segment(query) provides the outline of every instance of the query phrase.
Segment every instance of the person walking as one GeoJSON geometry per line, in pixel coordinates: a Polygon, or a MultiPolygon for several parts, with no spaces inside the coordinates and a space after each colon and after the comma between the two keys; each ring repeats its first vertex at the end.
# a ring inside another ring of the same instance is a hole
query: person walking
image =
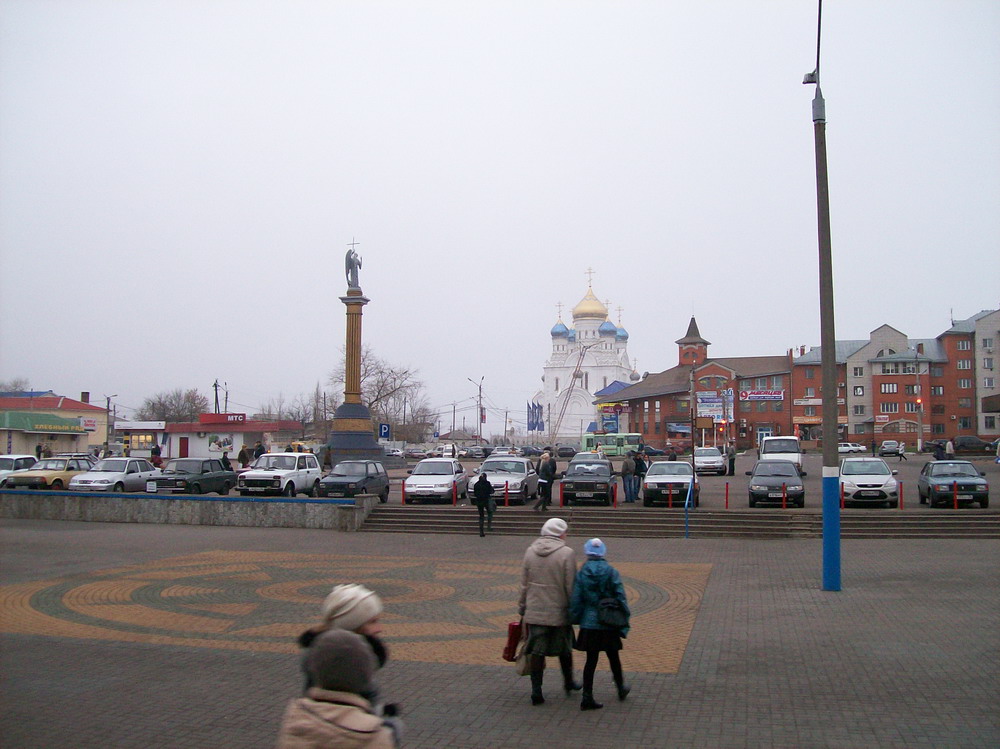
{"type": "Polygon", "coordinates": [[[934,444],[934,459],[937,461],[941,461],[946,459],[946,455],[944,445],[939,441],[934,444]]]}
{"type": "Polygon", "coordinates": [[[628,451],[622,463],[621,472],[623,489],[626,503],[634,503],[637,498],[637,491],[634,484],[635,472],[634,451],[628,451]]]}
{"type": "Polygon", "coordinates": [[[905,442],[900,442],[898,450],[898,462],[908,461],[905,452],[905,442]]]}
{"type": "Polygon", "coordinates": [[[241,468],[247,468],[249,464],[250,456],[250,452],[247,445],[243,444],[237,456],[237,460],[241,468]]]}
{"type": "Polygon", "coordinates": [[[734,442],[730,440],[727,447],[727,452],[728,470],[727,475],[731,476],[735,476],[735,465],[737,453],[734,442]]]}
{"type": "Polygon", "coordinates": [[[877,444],[875,439],[873,438],[870,445],[871,449],[871,454],[873,457],[876,456],[877,448],[877,444]]]}
{"type": "Polygon", "coordinates": [[[948,460],[954,460],[955,456],[955,450],[953,441],[950,438],[945,445],[945,450],[946,456],[948,460]]]}
{"type": "Polygon", "coordinates": [[[227,471],[233,471],[232,465],[228,457],[228,452],[223,452],[220,461],[223,467],[227,471]]]}
{"type": "Polygon", "coordinates": [[[548,448],[541,456],[536,467],[536,471],[539,475],[538,492],[539,497],[533,508],[536,512],[541,512],[547,509],[551,501],[553,488],[556,476],[556,462],[548,448]]]}
{"type": "Polygon", "coordinates": [[[481,473],[478,479],[473,486],[473,501],[477,508],[479,519],[479,533],[480,537],[485,537],[484,522],[484,518],[486,521],[486,530],[492,531],[492,521],[496,506],[495,500],[492,498],[494,491],[486,473],[481,473]]]}
{"type": "Polygon", "coordinates": [[[568,526],[565,520],[553,517],[547,520],[541,530],[541,536],[528,547],[524,557],[520,584],[519,613],[527,630],[526,651],[530,657],[531,703],[536,706],[545,703],[542,688],[546,656],[558,658],[567,696],[583,687],[573,679],[572,649],[573,645],[573,631],[569,617],[569,605],[576,573],[576,566],[572,549],[566,543],[568,526]]]}
{"type": "Polygon", "coordinates": [[[262,455],[266,453],[266,449],[263,445],[261,441],[255,441],[255,446],[253,452],[254,461],[262,455]]]}
{"type": "Polygon", "coordinates": [[[636,488],[636,496],[641,486],[648,468],[644,453],[640,452],[634,458],[635,467],[634,470],[634,485],[636,488]]]}
{"type": "Polygon", "coordinates": [[[570,607],[571,622],[580,626],[575,648],[586,653],[586,660],[583,673],[583,685],[581,710],[601,709],[604,704],[596,702],[593,696],[594,677],[600,653],[604,651],[609,663],[619,699],[623,701],[631,690],[625,683],[619,653],[622,648],[622,638],[627,636],[629,629],[627,618],[630,614],[624,588],[618,571],[606,561],[606,546],[600,538],[592,538],[585,543],[584,549],[587,559],[576,575],[570,607]],[[599,614],[601,600],[610,598],[617,599],[626,616],[625,627],[615,628],[601,624],[599,614]]]}
{"type": "Polygon", "coordinates": [[[677,454],[675,448],[672,446],[670,446],[668,451],[667,458],[668,461],[677,461],[677,454]]]}

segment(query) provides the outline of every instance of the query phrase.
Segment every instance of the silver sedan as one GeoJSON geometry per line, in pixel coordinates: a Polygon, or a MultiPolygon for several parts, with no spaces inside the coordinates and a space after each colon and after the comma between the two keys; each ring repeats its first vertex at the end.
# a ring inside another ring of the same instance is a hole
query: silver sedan
{"type": "Polygon", "coordinates": [[[90,471],[73,476],[68,487],[70,491],[99,491],[106,492],[145,491],[146,480],[158,476],[162,473],[144,458],[109,458],[99,461],[90,471]]]}

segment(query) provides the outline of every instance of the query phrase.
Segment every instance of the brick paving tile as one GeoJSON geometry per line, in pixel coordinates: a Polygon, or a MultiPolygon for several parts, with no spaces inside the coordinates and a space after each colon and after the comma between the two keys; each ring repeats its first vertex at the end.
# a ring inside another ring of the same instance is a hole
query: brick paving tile
{"type": "MultiPolygon", "coordinates": [[[[272,747],[285,704],[302,687],[293,635],[314,620],[321,597],[335,582],[359,579],[380,590],[386,599],[385,634],[393,657],[377,678],[382,694],[403,705],[407,747],[725,747],[1000,746],[1000,627],[1000,601],[995,584],[1000,548],[995,541],[929,539],[843,542],[843,592],[821,591],[821,541],[612,539],[608,559],[621,569],[637,612],[621,658],[634,691],[624,703],[616,700],[608,671],[598,671],[594,693],[606,708],[586,713],[564,696],[554,662],[546,673],[546,704],[530,706],[528,680],[499,659],[505,623],[514,615],[518,564],[529,538],[418,534],[341,534],[325,531],[6,521],[0,524],[0,747],[272,747]]],[[[570,536],[579,556],[584,539],[570,536]]]]}

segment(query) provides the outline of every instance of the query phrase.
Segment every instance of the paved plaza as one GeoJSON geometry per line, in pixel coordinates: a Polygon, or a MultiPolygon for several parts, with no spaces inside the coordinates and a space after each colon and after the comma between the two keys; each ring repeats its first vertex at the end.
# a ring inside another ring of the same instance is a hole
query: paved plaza
{"type": "MultiPolygon", "coordinates": [[[[294,637],[314,621],[322,598],[336,582],[363,582],[382,594],[391,660],[378,676],[383,696],[403,707],[406,747],[938,746],[1000,746],[1000,601],[996,584],[1000,550],[997,541],[908,540],[844,541],[842,592],[823,592],[820,540],[609,539],[609,559],[622,572],[635,615],[622,657],[633,691],[625,703],[615,700],[609,672],[599,670],[594,694],[606,708],[585,713],[561,692],[556,668],[547,671],[546,704],[531,707],[528,680],[499,658],[507,622],[515,617],[519,565],[527,538],[463,536],[4,520],[0,532],[0,747],[273,747],[284,704],[302,688],[294,637]]],[[[570,535],[582,563],[582,542],[570,535]]]]}

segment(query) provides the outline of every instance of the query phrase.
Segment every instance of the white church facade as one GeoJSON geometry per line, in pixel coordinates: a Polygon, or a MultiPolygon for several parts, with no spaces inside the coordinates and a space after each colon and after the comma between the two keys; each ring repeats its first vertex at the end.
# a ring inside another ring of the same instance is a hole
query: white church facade
{"type": "Polygon", "coordinates": [[[589,285],[586,294],[572,310],[572,327],[567,327],[561,316],[551,331],[552,351],[543,369],[543,387],[534,395],[533,402],[541,404],[545,425],[543,432],[546,444],[579,444],[587,430],[599,422],[597,408],[594,403],[597,394],[617,382],[630,384],[640,377],[634,371],[627,350],[629,335],[625,329],[609,321],[607,308],[594,294],[589,285]]]}

